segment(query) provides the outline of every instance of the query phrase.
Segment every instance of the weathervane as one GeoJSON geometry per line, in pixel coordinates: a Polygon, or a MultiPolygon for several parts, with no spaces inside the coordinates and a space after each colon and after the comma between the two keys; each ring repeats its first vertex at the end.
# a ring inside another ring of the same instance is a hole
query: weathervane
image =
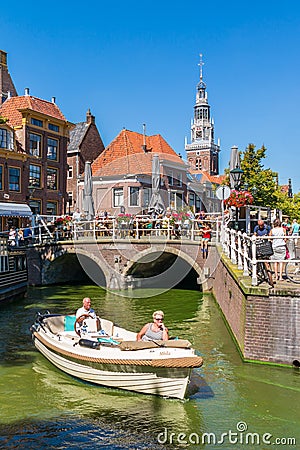
{"type": "Polygon", "coordinates": [[[202,71],[202,67],[204,64],[202,60],[202,56],[203,56],[201,52],[200,55],[200,63],[197,65],[200,66],[200,79],[202,82],[203,75],[202,71]]]}

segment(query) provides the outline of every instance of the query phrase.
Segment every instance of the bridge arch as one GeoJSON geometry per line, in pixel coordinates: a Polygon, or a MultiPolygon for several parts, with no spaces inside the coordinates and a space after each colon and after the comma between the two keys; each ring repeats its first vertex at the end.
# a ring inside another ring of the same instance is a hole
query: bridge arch
{"type": "Polygon", "coordinates": [[[80,281],[84,281],[91,280],[98,285],[104,288],[107,286],[107,282],[110,278],[110,275],[107,270],[103,265],[98,257],[91,253],[82,249],[77,249],[73,247],[69,247],[63,251],[52,253],[51,257],[44,260],[42,271],[42,284],[53,284],[65,282],[80,281]]]}
{"type": "Polygon", "coordinates": [[[146,287],[150,285],[154,287],[162,287],[162,282],[165,287],[171,288],[176,286],[187,277],[190,272],[193,272],[194,280],[194,284],[198,284],[197,289],[199,289],[200,280],[203,279],[203,270],[195,259],[181,249],[166,245],[162,248],[153,246],[135,254],[124,269],[123,274],[125,278],[133,277],[134,280],[139,279],[142,284],[146,287]]]}

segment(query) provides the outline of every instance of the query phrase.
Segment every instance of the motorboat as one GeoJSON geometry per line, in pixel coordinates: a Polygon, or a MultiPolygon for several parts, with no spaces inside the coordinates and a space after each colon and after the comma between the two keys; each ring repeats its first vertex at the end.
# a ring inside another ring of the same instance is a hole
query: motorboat
{"type": "Polygon", "coordinates": [[[136,341],[137,333],[125,329],[104,318],[93,319],[87,316],[81,319],[81,325],[75,316],[48,313],[37,313],[35,322],[31,327],[32,336],[36,348],[53,364],[64,372],[70,375],[90,383],[147,394],[152,394],[167,397],[183,399],[187,396],[192,369],[203,366],[203,358],[198,356],[188,340],[180,339],[141,341],[136,341]]]}

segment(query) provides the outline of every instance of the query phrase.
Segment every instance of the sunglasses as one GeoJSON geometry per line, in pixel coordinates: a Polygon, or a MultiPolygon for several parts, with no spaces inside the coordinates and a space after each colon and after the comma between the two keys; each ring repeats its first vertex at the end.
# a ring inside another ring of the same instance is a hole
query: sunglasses
{"type": "Polygon", "coordinates": [[[164,320],[162,319],[164,318],[155,318],[155,320],[160,321],[164,320]]]}

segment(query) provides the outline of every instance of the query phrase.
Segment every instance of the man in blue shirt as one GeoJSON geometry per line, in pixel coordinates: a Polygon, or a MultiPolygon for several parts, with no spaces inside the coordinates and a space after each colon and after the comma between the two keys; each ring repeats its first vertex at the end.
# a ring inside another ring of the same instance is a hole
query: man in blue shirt
{"type": "Polygon", "coordinates": [[[254,235],[257,236],[264,236],[269,235],[271,228],[270,226],[265,224],[263,220],[259,219],[257,224],[254,228],[254,235]]]}

